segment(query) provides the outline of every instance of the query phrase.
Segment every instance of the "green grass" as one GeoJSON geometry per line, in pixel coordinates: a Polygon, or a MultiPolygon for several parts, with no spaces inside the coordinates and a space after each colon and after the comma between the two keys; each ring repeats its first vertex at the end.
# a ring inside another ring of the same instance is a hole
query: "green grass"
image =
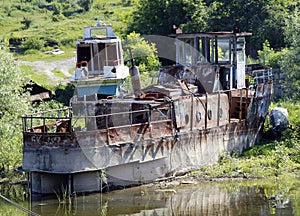
{"type": "MultiPolygon", "coordinates": [[[[52,20],[52,12],[45,9],[39,9],[36,3],[20,3],[20,1],[14,0],[8,2],[0,3],[1,8],[0,11],[1,25],[2,29],[0,38],[7,38],[5,39],[14,38],[39,37],[45,39],[50,39],[71,47],[74,41],[82,37],[82,27],[90,25],[95,25],[97,19],[113,24],[116,28],[117,33],[122,33],[118,27],[124,27],[124,19],[127,13],[128,15],[133,9],[133,7],[122,7],[121,0],[113,1],[106,1],[102,0],[94,1],[93,7],[89,12],[76,13],[69,17],[61,16],[57,23],[52,20]],[[25,30],[25,25],[21,23],[24,19],[24,17],[31,22],[29,28],[25,30]],[[94,8],[99,5],[105,5],[101,10],[94,8]],[[23,8],[29,8],[26,10],[23,8]],[[23,5],[23,7],[19,8],[23,5]]],[[[47,2],[39,1],[45,4],[47,2]]]]}
{"type": "MultiPolygon", "coordinates": [[[[224,177],[229,178],[259,178],[285,176],[300,178],[300,136],[299,134],[300,122],[299,118],[300,114],[300,102],[289,102],[285,101],[280,103],[281,106],[288,109],[290,124],[291,128],[286,130],[281,138],[277,140],[264,139],[263,143],[256,145],[242,154],[242,156],[238,157],[234,155],[223,154],[219,162],[214,164],[211,166],[207,166],[193,173],[206,178],[220,178],[224,177]]],[[[280,104],[273,104],[272,107],[279,105],[280,104]]]]}
{"type": "Polygon", "coordinates": [[[57,76],[64,78],[66,76],[60,71],[55,69],[52,71],[56,77],[57,76]]]}
{"type": "MultiPolygon", "coordinates": [[[[115,30],[115,34],[121,37],[125,37],[126,25],[126,16],[134,10],[133,6],[126,6],[121,4],[129,1],[115,0],[94,0],[91,10],[87,12],[79,11],[80,7],[74,5],[68,8],[64,8],[69,3],[77,5],[72,1],[63,1],[61,5],[61,15],[53,15],[53,11],[39,8],[37,4],[50,4],[43,0],[32,0],[31,2],[15,0],[5,1],[0,1],[0,25],[1,29],[0,36],[0,42],[5,43],[5,45],[14,48],[22,48],[22,44],[28,39],[32,39],[42,41],[44,45],[41,49],[35,50],[27,50],[26,53],[14,53],[16,59],[26,61],[35,61],[39,60],[48,61],[55,61],[73,57],[75,56],[75,44],[76,40],[81,39],[83,35],[83,27],[95,25],[98,19],[108,24],[112,24],[115,30]],[[43,52],[58,48],[66,53],[62,55],[48,55],[43,52]],[[24,21],[30,21],[29,28],[26,28],[24,21]],[[72,15],[63,16],[67,12],[72,12],[72,15]],[[54,46],[47,46],[47,43],[58,44],[54,46]],[[18,41],[18,43],[10,43],[13,41],[18,41]]],[[[26,70],[32,80],[40,84],[53,85],[46,75],[36,74],[33,70],[23,65],[22,69],[26,70]]],[[[65,76],[60,72],[54,71],[55,75],[62,77],[65,76]]],[[[70,74],[74,73],[72,68],[70,74]]]]}
{"type": "Polygon", "coordinates": [[[22,65],[19,67],[27,74],[28,78],[38,83],[39,84],[43,84],[48,83],[49,78],[48,77],[46,74],[37,74],[30,66],[22,65]]]}
{"type": "MultiPolygon", "coordinates": [[[[29,61],[36,61],[41,60],[50,62],[53,61],[62,60],[68,58],[74,57],[75,55],[75,44],[74,47],[60,47],[61,50],[65,52],[65,54],[57,55],[45,54],[42,52],[38,52],[30,54],[25,55],[15,54],[15,56],[18,60],[29,61]]],[[[49,49],[52,50],[54,49],[49,49]]]]}

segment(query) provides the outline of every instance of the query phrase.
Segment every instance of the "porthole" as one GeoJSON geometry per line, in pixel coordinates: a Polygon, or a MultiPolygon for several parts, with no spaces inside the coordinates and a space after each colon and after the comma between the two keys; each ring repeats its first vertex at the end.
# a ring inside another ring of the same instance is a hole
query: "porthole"
{"type": "Polygon", "coordinates": [[[196,121],[199,123],[201,120],[201,112],[197,111],[196,114],[196,121]]]}
{"type": "Polygon", "coordinates": [[[188,124],[189,122],[189,115],[187,113],[185,116],[185,124],[188,124]]]}
{"type": "Polygon", "coordinates": [[[223,114],[223,111],[220,107],[219,109],[219,118],[222,118],[223,114]]]}
{"type": "Polygon", "coordinates": [[[207,112],[207,116],[210,121],[212,118],[212,110],[208,110],[207,112]]]}

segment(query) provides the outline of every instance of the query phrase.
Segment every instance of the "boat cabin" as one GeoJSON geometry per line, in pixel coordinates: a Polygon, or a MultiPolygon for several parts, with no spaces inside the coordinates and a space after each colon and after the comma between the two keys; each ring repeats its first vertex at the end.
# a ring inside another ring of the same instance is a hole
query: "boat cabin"
{"type": "MultiPolygon", "coordinates": [[[[216,32],[210,32],[206,33],[192,33],[172,35],[175,39],[176,51],[176,64],[178,67],[182,66],[190,69],[195,76],[194,79],[196,79],[203,84],[203,91],[210,93],[220,89],[224,90],[241,89],[246,87],[245,76],[246,61],[245,52],[245,43],[246,45],[245,37],[251,35],[251,33],[216,32]]],[[[195,80],[191,83],[195,85],[195,80]]]]}
{"type": "Polygon", "coordinates": [[[84,27],[83,39],[76,41],[76,68],[70,82],[75,84],[79,97],[94,95],[102,95],[109,96],[118,94],[121,84],[129,74],[129,68],[124,65],[121,41],[114,33],[112,26],[108,25],[103,25],[99,23],[95,26],[84,27]]]}
{"type": "Polygon", "coordinates": [[[103,75],[106,77],[117,77],[116,71],[111,70],[119,65],[123,65],[123,61],[122,48],[120,39],[115,36],[113,30],[111,26],[93,26],[91,27],[85,27],[83,40],[77,41],[76,46],[77,53],[76,54],[77,61],[76,66],[77,68],[86,67],[88,72],[88,76],[94,76],[103,75]]]}

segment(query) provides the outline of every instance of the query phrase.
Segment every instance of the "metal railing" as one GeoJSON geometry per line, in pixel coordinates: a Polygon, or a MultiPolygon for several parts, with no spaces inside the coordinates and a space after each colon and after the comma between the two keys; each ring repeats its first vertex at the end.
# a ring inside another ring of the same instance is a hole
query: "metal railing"
{"type": "Polygon", "coordinates": [[[22,115],[22,124],[23,132],[34,132],[34,130],[39,128],[41,132],[45,133],[47,129],[45,128],[50,127],[57,127],[57,122],[62,121],[70,120],[71,122],[72,117],[72,113],[71,108],[62,108],[60,109],[56,109],[39,112],[30,114],[22,115]]]}
{"type": "Polygon", "coordinates": [[[256,84],[262,83],[272,80],[273,75],[272,72],[272,68],[267,68],[263,69],[257,70],[252,71],[253,78],[256,84]]]}

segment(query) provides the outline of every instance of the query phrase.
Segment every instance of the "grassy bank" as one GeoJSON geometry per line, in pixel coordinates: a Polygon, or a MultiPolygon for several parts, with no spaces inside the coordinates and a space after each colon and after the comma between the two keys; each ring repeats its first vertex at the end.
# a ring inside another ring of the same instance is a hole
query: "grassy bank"
{"type": "MultiPolygon", "coordinates": [[[[288,109],[290,126],[278,140],[272,140],[272,137],[264,137],[261,143],[244,152],[240,157],[234,154],[231,155],[224,153],[220,159],[219,163],[216,163],[211,166],[207,166],[193,173],[204,178],[259,178],[283,176],[300,177],[300,138],[299,134],[300,122],[300,102],[281,102],[280,106],[288,109]]],[[[278,104],[273,104],[272,107],[280,105],[278,104]]]]}

